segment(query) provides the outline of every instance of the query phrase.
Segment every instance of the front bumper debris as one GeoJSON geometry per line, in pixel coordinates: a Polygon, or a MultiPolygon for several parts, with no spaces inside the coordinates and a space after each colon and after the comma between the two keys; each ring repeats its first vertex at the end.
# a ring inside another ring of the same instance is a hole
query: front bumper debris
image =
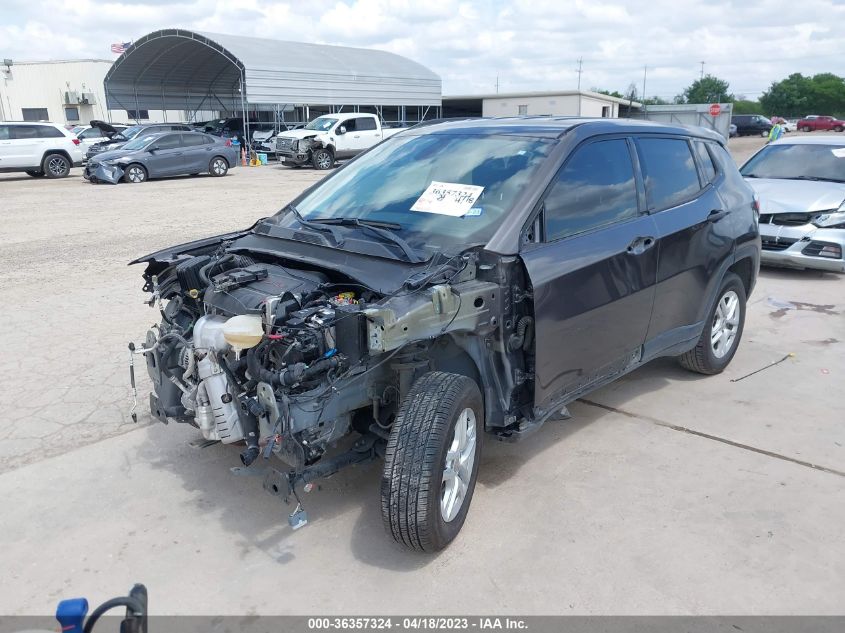
{"type": "Polygon", "coordinates": [[[762,240],[761,263],[770,265],[801,269],[813,269],[834,272],[845,272],[845,229],[833,229],[819,228],[811,224],[796,226],[785,226],[770,224],[761,224],[759,227],[762,240]],[[819,254],[826,245],[839,252],[839,258],[826,257],[819,254]]]}

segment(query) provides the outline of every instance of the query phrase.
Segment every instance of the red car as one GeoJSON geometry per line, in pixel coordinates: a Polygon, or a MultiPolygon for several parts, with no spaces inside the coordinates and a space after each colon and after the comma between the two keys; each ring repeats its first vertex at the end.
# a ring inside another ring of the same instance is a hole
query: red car
{"type": "Polygon", "coordinates": [[[842,132],[845,128],[845,121],[829,116],[808,115],[799,121],[797,125],[798,129],[805,132],[824,130],[832,130],[836,132],[842,132]]]}

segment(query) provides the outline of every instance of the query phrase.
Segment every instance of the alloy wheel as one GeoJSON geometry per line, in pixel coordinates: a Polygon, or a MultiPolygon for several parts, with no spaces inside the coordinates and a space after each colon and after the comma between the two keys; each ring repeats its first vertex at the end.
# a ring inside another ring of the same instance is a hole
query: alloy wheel
{"type": "Polygon", "coordinates": [[[47,166],[50,173],[55,176],[60,176],[64,175],[68,168],[66,160],[60,157],[56,156],[49,160],[47,166]]]}
{"type": "Polygon", "coordinates": [[[133,183],[142,183],[145,179],[145,174],[142,168],[135,166],[133,166],[128,169],[127,174],[128,179],[133,183]]]}
{"type": "Polygon", "coordinates": [[[446,522],[452,521],[459,513],[471,481],[476,451],[476,417],[474,411],[470,408],[465,408],[459,415],[454,426],[452,441],[447,451],[441,486],[441,500],[440,505],[442,518],[446,522]]]}
{"type": "Polygon", "coordinates": [[[711,349],[715,358],[723,358],[732,348],[735,342],[740,319],[740,313],[739,298],[735,291],[729,289],[720,299],[717,305],[711,330],[711,349]]]}
{"type": "Polygon", "coordinates": [[[324,153],[319,154],[317,161],[319,168],[325,170],[329,169],[331,166],[331,160],[330,155],[326,152],[322,152],[324,153]]]}
{"type": "Polygon", "coordinates": [[[216,159],[212,164],[212,170],[216,175],[221,176],[225,174],[227,170],[227,166],[222,159],[216,159]]]}

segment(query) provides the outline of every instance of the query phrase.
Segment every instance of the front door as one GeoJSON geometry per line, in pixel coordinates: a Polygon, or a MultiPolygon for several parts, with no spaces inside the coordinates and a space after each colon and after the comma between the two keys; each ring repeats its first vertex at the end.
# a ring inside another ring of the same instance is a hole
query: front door
{"type": "Polygon", "coordinates": [[[526,246],[522,254],[533,288],[536,337],[535,404],[542,409],[558,401],[571,398],[623,370],[639,359],[652,311],[657,264],[654,220],[643,212],[642,186],[635,175],[632,144],[626,137],[588,142],[576,149],[558,173],[543,200],[541,242],[526,246]]]}
{"type": "Polygon", "coordinates": [[[176,175],[186,173],[184,157],[184,151],[181,136],[178,132],[160,137],[154,144],[154,150],[147,163],[150,177],[159,177],[176,175]]]}
{"type": "Polygon", "coordinates": [[[356,144],[360,139],[360,135],[357,130],[356,121],[355,117],[350,119],[342,120],[336,129],[339,130],[342,126],[346,130],[344,134],[336,133],[336,148],[335,155],[339,158],[355,156],[359,151],[356,144]]]}

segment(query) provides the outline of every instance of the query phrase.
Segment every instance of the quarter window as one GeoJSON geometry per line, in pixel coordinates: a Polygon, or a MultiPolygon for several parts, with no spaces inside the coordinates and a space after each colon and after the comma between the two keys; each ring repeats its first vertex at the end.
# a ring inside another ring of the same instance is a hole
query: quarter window
{"type": "Polygon", "coordinates": [[[695,150],[703,169],[704,178],[706,183],[709,183],[714,181],[716,177],[716,170],[712,159],[705,143],[700,141],[695,141],[694,146],[695,150]]]}
{"type": "Polygon", "coordinates": [[[544,210],[547,240],[556,240],[634,217],[638,214],[637,193],[633,168],[627,142],[623,138],[591,143],[576,150],[558,174],[544,202],[544,210]]]}
{"type": "Polygon", "coordinates": [[[676,206],[694,196],[700,189],[698,174],[688,142],[682,139],[664,138],[640,138],[637,142],[643,167],[649,210],[660,210],[676,206]]]}
{"type": "Polygon", "coordinates": [[[58,129],[52,126],[48,126],[32,126],[37,129],[37,133],[40,138],[63,138],[64,134],[58,129]]]}

